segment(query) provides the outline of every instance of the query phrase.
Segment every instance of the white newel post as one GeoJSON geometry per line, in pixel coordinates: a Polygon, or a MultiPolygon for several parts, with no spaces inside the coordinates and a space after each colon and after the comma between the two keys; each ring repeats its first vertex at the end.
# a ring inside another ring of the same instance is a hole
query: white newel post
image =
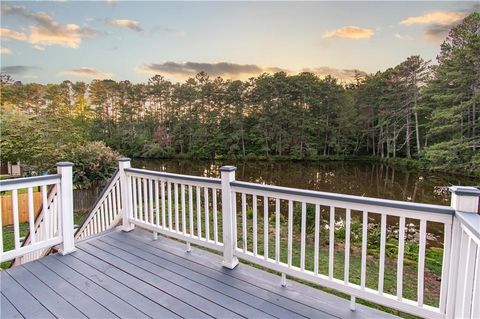
{"type": "MultiPolygon", "coordinates": [[[[458,217],[454,217],[452,226],[451,247],[451,252],[449,270],[449,277],[447,289],[446,306],[446,318],[456,318],[461,311],[463,301],[460,292],[464,287],[465,278],[466,274],[459,272],[459,260],[468,253],[467,247],[462,247],[462,231],[458,217]]],[[[477,214],[479,206],[480,190],[474,187],[458,186],[453,186],[449,188],[451,195],[451,207],[457,212],[472,214],[477,214]]]]}
{"type": "Polygon", "coordinates": [[[222,196],[222,210],[223,232],[223,260],[222,265],[227,268],[232,269],[238,264],[238,260],[235,254],[234,239],[235,233],[234,228],[234,218],[237,218],[233,214],[232,203],[232,193],[230,183],[235,180],[235,175],[236,167],[232,166],[222,166],[220,169],[221,174],[222,196]]]}
{"type": "Polygon", "coordinates": [[[119,164],[120,181],[121,195],[121,207],[122,221],[122,225],[121,229],[128,232],[134,229],[134,225],[129,222],[131,211],[132,213],[132,204],[130,186],[127,175],[126,174],[125,169],[131,167],[130,158],[122,158],[118,160],[119,164]]]}
{"type": "Polygon", "coordinates": [[[452,194],[451,197],[451,207],[457,211],[469,213],[478,213],[479,202],[480,190],[474,187],[458,186],[453,186],[449,188],[449,189],[452,194]]]}
{"type": "Polygon", "coordinates": [[[72,171],[73,163],[69,162],[60,162],[56,164],[57,168],[57,173],[61,174],[60,191],[58,197],[60,199],[61,211],[61,224],[63,243],[59,251],[63,256],[76,250],[74,240],[73,194],[73,175],[72,171]]]}

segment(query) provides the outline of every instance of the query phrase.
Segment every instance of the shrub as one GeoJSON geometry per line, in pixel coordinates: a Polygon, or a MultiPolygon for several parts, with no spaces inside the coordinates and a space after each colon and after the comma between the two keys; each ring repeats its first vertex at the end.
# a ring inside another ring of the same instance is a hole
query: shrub
{"type": "MultiPolygon", "coordinates": [[[[66,145],[57,150],[53,157],[57,159],[56,161],[69,161],[74,163],[73,172],[73,182],[76,187],[81,188],[88,188],[95,184],[104,182],[110,178],[114,172],[117,166],[116,160],[120,157],[119,153],[111,149],[102,142],[94,141],[96,142],[87,142],[83,144],[75,146],[68,146],[66,145]]],[[[52,166],[56,165],[52,162],[52,166]]]]}

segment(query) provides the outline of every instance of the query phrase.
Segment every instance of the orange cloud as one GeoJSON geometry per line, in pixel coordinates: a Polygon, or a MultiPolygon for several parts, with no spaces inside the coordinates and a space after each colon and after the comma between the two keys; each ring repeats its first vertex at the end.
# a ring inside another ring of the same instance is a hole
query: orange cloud
{"type": "Polygon", "coordinates": [[[56,45],[72,48],[77,48],[80,44],[82,39],[91,36],[96,32],[87,28],[81,27],[75,24],[61,24],[45,13],[41,12],[34,13],[21,6],[11,6],[7,5],[2,8],[2,14],[15,15],[23,17],[34,22],[36,25],[31,26],[29,35],[7,29],[1,29],[3,38],[3,36],[22,41],[27,41],[31,43],[35,46],[56,45]]]}
{"type": "Polygon", "coordinates": [[[449,25],[453,23],[457,22],[463,19],[466,15],[465,13],[461,12],[434,11],[436,12],[431,12],[423,15],[410,17],[401,21],[400,24],[408,26],[416,24],[430,24],[449,25]]]}
{"type": "Polygon", "coordinates": [[[80,67],[82,68],[73,69],[62,72],[60,73],[63,74],[75,76],[96,79],[105,79],[112,78],[113,74],[112,73],[99,71],[93,68],[89,67],[80,67]]]}
{"type": "Polygon", "coordinates": [[[26,34],[9,29],[5,28],[0,28],[0,37],[3,38],[8,38],[17,40],[21,41],[25,41],[27,38],[26,34]]]}
{"type": "Polygon", "coordinates": [[[323,36],[323,38],[338,38],[359,39],[366,39],[370,38],[374,35],[374,31],[370,29],[360,27],[356,26],[344,26],[344,27],[334,30],[326,32],[323,36]]]}

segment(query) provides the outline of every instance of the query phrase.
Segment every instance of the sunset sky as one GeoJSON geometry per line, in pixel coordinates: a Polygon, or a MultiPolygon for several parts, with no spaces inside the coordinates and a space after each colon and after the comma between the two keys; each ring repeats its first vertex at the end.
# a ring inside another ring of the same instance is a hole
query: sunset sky
{"type": "Polygon", "coordinates": [[[15,2],[1,1],[1,71],[11,74],[15,80],[26,82],[57,83],[66,79],[88,81],[97,78],[142,82],[157,73],[175,81],[182,80],[202,70],[214,76],[237,79],[243,79],[263,73],[283,70],[293,74],[307,69],[320,75],[331,74],[347,81],[353,74],[354,69],[369,73],[395,66],[410,55],[419,54],[425,59],[434,60],[447,30],[470,12],[480,9],[475,2],[281,2],[135,2],[131,1],[31,2],[15,2]]]}

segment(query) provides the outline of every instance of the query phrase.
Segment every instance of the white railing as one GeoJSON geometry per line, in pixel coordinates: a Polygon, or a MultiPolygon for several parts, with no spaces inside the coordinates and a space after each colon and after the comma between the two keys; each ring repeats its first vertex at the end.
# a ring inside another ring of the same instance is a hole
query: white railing
{"type": "Polygon", "coordinates": [[[466,211],[470,214],[477,211],[479,191],[471,188],[474,203],[466,208],[464,197],[459,189],[452,188],[452,207],[386,200],[303,190],[235,181],[235,168],[227,165],[221,168],[221,179],[198,177],[130,168],[129,159],[120,161],[120,175],[123,229],[128,232],[136,226],[152,231],[155,238],[158,233],[185,241],[189,251],[191,243],[223,252],[223,266],[234,269],[240,258],[282,273],[282,285],[286,285],[286,275],[309,281],[351,295],[353,311],[356,297],[419,316],[430,318],[476,317],[479,306],[479,259],[478,230],[474,233],[465,221],[461,222],[455,214],[466,211]],[[432,299],[431,290],[426,296],[425,281],[427,255],[428,229],[433,226],[440,227],[443,234],[437,243],[443,252],[440,281],[440,292],[432,299]],[[378,256],[377,267],[372,267],[372,257],[369,251],[368,236],[372,223],[379,229],[378,256]],[[397,228],[395,257],[386,253],[391,224],[397,228]],[[414,265],[406,265],[407,244],[413,240],[418,248],[414,265]],[[360,246],[353,256],[352,225],[360,225],[360,246]],[[394,290],[390,282],[388,292],[385,288],[387,270],[391,271],[394,263],[394,290]],[[343,223],[345,234],[342,244],[336,246],[338,223],[343,223]],[[416,224],[417,239],[410,238],[407,229],[416,224]],[[335,260],[339,255],[342,263],[340,272],[335,260]],[[459,267],[465,267],[464,276],[458,273],[459,267]],[[352,274],[360,268],[358,281],[352,274]],[[355,258],[359,259],[359,266],[352,266],[355,258]],[[417,273],[412,277],[412,268],[417,273]],[[321,265],[327,265],[323,272],[321,265]]]}
{"type": "Polygon", "coordinates": [[[186,241],[189,246],[192,242],[218,251],[222,250],[222,242],[219,227],[221,220],[219,216],[219,193],[221,189],[221,181],[217,179],[180,175],[130,168],[125,168],[125,172],[127,180],[127,190],[131,200],[130,206],[131,212],[128,218],[130,223],[152,231],[186,241]]]}
{"type": "MultiPolygon", "coordinates": [[[[346,293],[352,296],[373,301],[379,304],[426,317],[438,318],[444,307],[446,287],[442,287],[439,298],[440,308],[424,304],[424,290],[425,256],[427,227],[429,223],[441,224],[445,234],[444,241],[439,244],[445,247],[445,255],[449,255],[450,230],[452,225],[453,210],[447,207],[426,205],[309,191],[241,182],[231,182],[233,197],[240,197],[238,204],[236,200],[233,209],[240,212],[238,220],[242,234],[237,235],[239,245],[235,247],[237,256],[241,258],[280,272],[346,293]],[[416,297],[415,301],[404,296],[404,254],[406,226],[406,219],[411,223],[419,225],[419,250],[417,266],[416,297]],[[386,261],[387,219],[398,224],[398,246],[396,274],[396,295],[386,292],[384,288],[386,261]],[[351,226],[354,212],[360,217],[356,220],[361,224],[360,283],[353,283],[350,277],[351,265],[351,226]],[[379,251],[378,272],[367,266],[367,250],[370,215],[380,221],[380,241],[377,247],[379,251]],[[313,221],[313,256],[307,257],[307,219],[313,221]],[[340,221],[344,224],[345,234],[343,250],[336,246],[336,225],[340,221]],[[299,232],[300,240],[298,260],[294,260],[294,220],[299,220],[299,232]],[[343,270],[334,274],[335,254],[342,253],[343,270]],[[320,256],[321,241],[328,242],[328,251],[320,256]],[[328,266],[326,273],[320,273],[319,264],[324,261],[328,266]],[[253,217],[251,223],[246,216],[248,207],[252,209],[253,217]],[[259,236],[263,244],[262,253],[257,252],[259,236]],[[367,279],[375,278],[375,284],[367,285],[367,279]],[[249,236],[253,236],[253,243],[249,247],[247,240],[249,236]],[[329,216],[324,226],[320,225],[324,216],[329,216]],[[327,234],[321,235],[321,227],[328,229],[327,234]],[[286,247],[286,253],[281,256],[281,247],[286,247]],[[281,227],[281,215],[286,216],[285,221],[281,227]],[[257,222],[261,214],[262,226],[257,222]],[[260,236],[256,232],[262,228],[260,236]]],[[[448,282],[448,273],[444,267],[441,278],[442,282],[448,282]]]]}
{"type": "Polygon", "coordinates": [[[8,212],[0,212],[0,262],[7,261],[24,256],[29,260],[41,255],[47,250],[57,245],[62,244],[59,249],[61,253],[66,254],[75,251],[73,235],[73,211],[72,198],[73,194],[72,177],[72,163],[64,162],[57,164],[57,170],[58,174],[44,176],[6,180],[0,181],[0,192],[4,194],[11,191],[13,226],[13,247],[10,249],[5,249],[3,229],[1,213],[5,214],[8,212]],[[18,193],[26,190],[28,197],[28,227],[29,233],[27,239],[23,245],[20,239],[20,227],[18,193]],[[34,216],[34,205],[33,192],[36,187],[40,187],[42,194],[42,208],[39,216],[34,216]],[[48,191],[48,186],[52,187],[50,194],[48,191]]]}
{"type": "MultiPolygon", "coordinates": [[[[59,194],[57,184],[53,184],[47,191],[44,187],[41,188],[42,196],[42,203],[37,212],[33,228],[32,227],[31,219],[32,214],[29,210],[29,231],[22,243],[22,247],[27,246],[33,242],[46,240],[50,234],[55,234],[58,230],[58,208],[59,194]],[[46,200],[45,199],[45,192],[47,193],[46,200]]],[[[46,247],[46,248],[33,251],[18,257],[14,261],[13,266],[26,263],[40,258],[48,254],[52,247],[46,247]]],[[[28,189],[28,197],[33,196],[33,189],[28,189]]],[[[29,198],[29,209],[33,206],[29,198]]]]}
{"type": "Polygon", "coordinates": [[[75,240],[83,240],[99,234],[105,231],[113,228],[118,225],[122,218],[121,213],[121,199],[120,176],[120,171],[117,170],[95,202],[84,221],[75,233],[75,240]]]}

